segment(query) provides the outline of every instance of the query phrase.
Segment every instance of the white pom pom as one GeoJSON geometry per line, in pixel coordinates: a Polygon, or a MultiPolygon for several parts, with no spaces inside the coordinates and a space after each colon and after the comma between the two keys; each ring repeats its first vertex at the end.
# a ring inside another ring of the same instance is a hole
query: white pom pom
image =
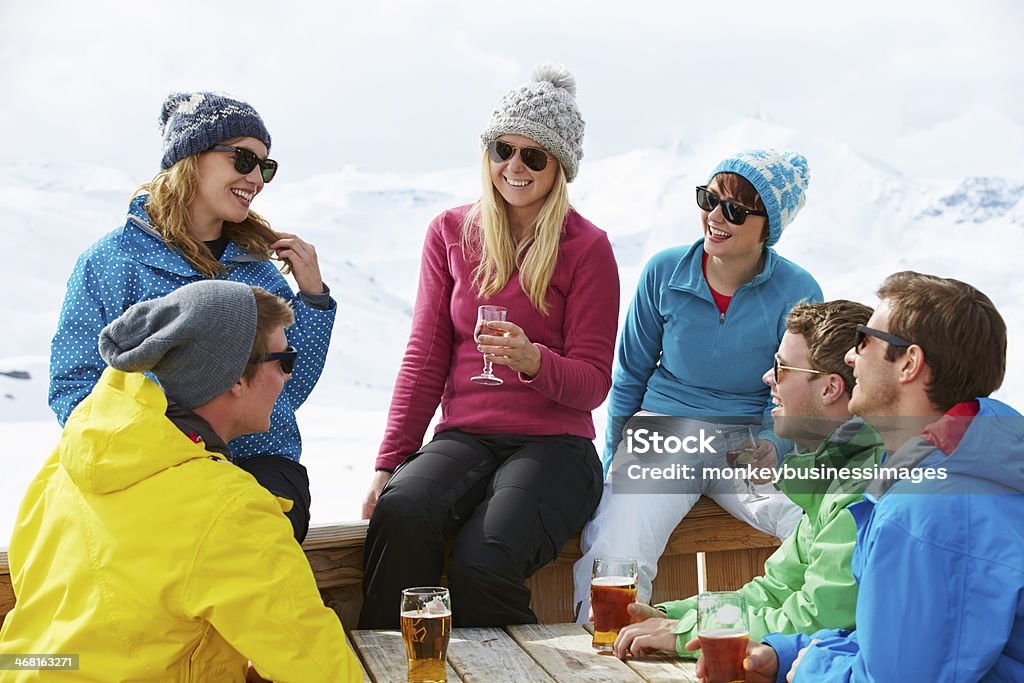
{"type": "Polygon", "coordinates": [[[538,82],[542,82],[546,81],[552,83],[555,87],[564,89],[574,96],[576,95],[576,80],[572,73],[565,66],[552,63],[544,63],[535,67],[532,74],[532,80],[538,82]]]}

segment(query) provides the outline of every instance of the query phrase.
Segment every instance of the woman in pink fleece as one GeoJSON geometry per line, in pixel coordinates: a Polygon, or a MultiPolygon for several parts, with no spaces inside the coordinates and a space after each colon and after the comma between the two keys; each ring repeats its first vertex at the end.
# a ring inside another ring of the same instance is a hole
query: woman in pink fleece
{"type": "Polygon", "coordinates": [[[386,432],[376,462],[376,473],[362,510],[370,520],[365,547],[364,594],[360,628],[397,628],[400,592],[405,587],[438,584],[445,562],[445,543],[454,538],[447,569],[456,626],[488,626],[536,622],[524,580],[553,558],[594,511],[602,491],[602,467],[592,441],[595,435],[591,411],[602,403],[610,387],[619,298],[617,268],[607,235],[569,207],[566,184],[575,178],[582,154],[583,122],[575,103],[575,79],[564,67],[540,65],[529,83],[505,93],[481,137],[484,148],[482,197],[476,204],[445,211],[430,224],[424,246],[418,293],[409,344],[394,389],[386,432]],[[474,340],[478,306],[488,304],[508,308],[507,322],[490,323],[490,333],[474,340]],[[484,352],[504,384],[486,387],[469,380],[481,370],[484,352]],[[423,435],[440,401],[442,414],[433,439],[424,446],[423,435]]]}

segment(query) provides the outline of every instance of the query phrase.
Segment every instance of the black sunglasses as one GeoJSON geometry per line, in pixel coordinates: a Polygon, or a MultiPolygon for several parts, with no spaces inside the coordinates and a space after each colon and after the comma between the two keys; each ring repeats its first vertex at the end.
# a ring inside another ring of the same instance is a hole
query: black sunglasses
{"type": "Polygon", "coordinates": [[[212,146],[209,151],[234,152],[234,167],[236,171],[244,175],[248,174],[258,165],[264,182],[269,183],[274,177],[278,169],[278,162],[269,158],[261,159],[252,151],[242,147],[223,145],[212,146]]]}
{"type": "Polygon", "coordinates": [[[282,371],[286,374],[290,374],[293,372],[297,359],[298,352],[293,346],[288,346],[285,351],[272,353],[266,355],[261,358],[259,362],[268,362],[279,361],[281,366],[282,371]]]}
{"type": "Polygon", "coordinates": [[[494,140],[487,144],[488,156],[492,162],[499,163],[509,160],[518,149],[523,164],[532,171],[539,172],[544,170],[548,163],[548,155],[545,150],[535,147],[519,147],[504,141],[494,140]]]}
{"type": "Polygon", "coordinates": [[[859,355],[866,345],[868,335],[887,342],[891,345],[900,348],[907,348],[914,343],[898,336],[866,326],[862,324],[858,324],[856,329],[855,346],[856,351],[859,355]]]}
{"type": "Polygon", "coordinates": [[[710,212],[721,203],[724,218],[733,225],[743,225],[748,215],[753,215],[767,217],[768,213],[747,208],[729,200],[723,200],[714,194],[705,186],[696,186],[696,193],[697,204],[702,210],[710,212]]]}

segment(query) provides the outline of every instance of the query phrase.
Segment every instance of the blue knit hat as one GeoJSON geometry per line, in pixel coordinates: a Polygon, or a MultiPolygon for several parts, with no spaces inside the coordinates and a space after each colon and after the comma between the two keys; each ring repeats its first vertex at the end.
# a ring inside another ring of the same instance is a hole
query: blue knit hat
{"type": "Polygon", "coordinates": [[[161,167],[165,169],[184,158],[208,150],[215,145],[230,139],[243,136],[256,138],[263,142],[269,151],[271,144],[271,137],[258,113],[250,104],[221,93],[205,92],[171,93],[163,103],[160,119],[163,141],[163,152],[161,167]]]}
{"type": "Polygon", "coordinates": [[[766,245],[770,247],[777,243],[783,231],[805,204],[805,194],[809,181],[809,173],[807,161],[803,155],[793,152],[780,152],[770,150],[749,150],[741,152],[720,162],[709,176],[708,183],[719,173],[730,172],[742,176],[754,186],[766,208],[768,214],[769,236],[766,245]]]}

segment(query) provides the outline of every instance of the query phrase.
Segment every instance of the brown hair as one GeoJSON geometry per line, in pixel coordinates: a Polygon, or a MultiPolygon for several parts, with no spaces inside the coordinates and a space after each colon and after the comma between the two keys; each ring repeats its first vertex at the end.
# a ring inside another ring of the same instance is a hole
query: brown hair
{"type": "Polygon", "coordinates": [[[809,358],[812,368],[840,375],[844,379],[846,394],[851,394],[856,383],[852,368],[845,363],[845,355],[855,344],[856,326],[867,322],[872,313],[872,308],[846,299],[821,303],[801,303],[794,306],[787,318],[786,325],[789,332],[803,336],[809,349],[809,358]]]}
{"type": "Polygon", "coordinates": [[[263,358],[271,352],[269,348],[271,334],[279,327],[288,327],[294,322],[294,314],[287,301],[258,286],[251,286],[255,298],[257,311],[256,332],[250,356],[242,377],[250,381],[258,370],[263,358]]]}
{"type": "MultiPolygon", "coordinates": [[[[1001,385],[1005,372],[1007,344],[1007,332],[1005,322],[990,299],[974,287],[961,281],[908,271],[891,274],[878,290],[878,296],[890,306],[888,331],[916,344],[923,350],[925,362],[931,370],[931,380],[926,388],[928,400],[944,412],[957,403],[988,396],[1001,385]]],[[[893,361],[906,350],[888,345],[886,360],[893,361]]]]}
{"type": "MultiPolygon", "coordinates": [[[[715,175],[712,181],[717,181],[717,185],[721,194],[727,195],[745,207],[765,212],[765,206],[756,189],[746,178],[736,173],[728,172],[722,172],[715,175]]],[[[766,218],[760,241],[765,242],[769,239],[770,233],[769,222],[766,218]]]]}
{"type": "MultiPolygon", "coordinates": [[[[194,200],[199,179],[198,155],[191,155],[158,172],[151,181],[142,185],[136,190],[135,195],[145,192],[150,193],[144,206],[152,225],[161,235],[170,249],[177,248],[194,268],[208,278],[214,278],[226,273],[224,266],[217,261],[203,242],[192,235],[190,231],[189,205],[194,200]]],[[[243,248],[248,254],[264,259],[270,259],[270,245],[279,239],[266,220],[251,210],[245,220],[239,223],[224,222],[222,234],[243,248]]],[[[289,269],[286,263],[281,272],[288,273],[289,269]]]]}

